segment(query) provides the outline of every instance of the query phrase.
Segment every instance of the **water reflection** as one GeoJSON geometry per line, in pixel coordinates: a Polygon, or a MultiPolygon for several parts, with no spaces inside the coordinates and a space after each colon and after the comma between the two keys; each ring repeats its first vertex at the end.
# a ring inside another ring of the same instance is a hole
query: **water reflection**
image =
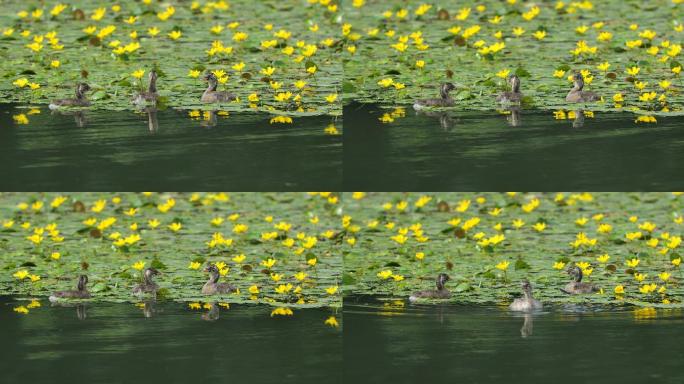
{"type": "Polygon", "coordinates": [[[681,169],[674,165],[684,162],[684,133],[680,128],[684,121],[684,117],[676,116],[658,119],[657,124],[637,123],[632,113],[601,113],[583,109],[547,111],[523,109],[514,105],[500,113],[456,110],[424,113],[402,112],[402,108],[387,109],[377,105],[349,104],[345,109],[344,188],[351,190],[426,190],[439,191],[479,189],[483,190],[536,189],[542,184],[546,190],[561,189],[587,190],[682,189],[681,169]]]}
{"type": "Polygon", "coordinates": [[[429,111],[421,110],[417,110],[415,115],[420,115],[433,118],[438,120],[441,127],[444,131],[450,131],[454,123],[454,119],[446,112],[429,111]]]}
{"type": "Polygon", "coordinates": [[[216,110],[213,110],[209,111],[204,111],[203,116],[203,118],[200,123],[201,126],[207,128],[211,128],[217,126],[218,123],[217,112],[216,110]]]}
{"type": "Polygon", "coordinates": [[[51,307],[55,307],[76,308],[76,316],[78,320],[84,320],[87,318],[86,305],[83,303],[72,303],[66,302],[59,301],[55,302],[51,302],[51,307]]]}
{"type": "Polygon", "coordinates": [[[581,109],[574,111],[574,117],[572,125],[573,128],[580,128],[584,126],[585,118],[584,111],[581,109]]]}
{"type": "Polygon", "coordinates": [[[523,338],[527,338],[533,334],[533,318],[532,314],[524,314],[524,322],[522,327],[520,330],[521,335],[523,338]]]}
{"type": "Polygon", "coordinates": [[[46,108],[28,108],[0,103],[0,132],[0,175],[4,191],[19,190],[184,190],[189,185],[201,190],[310,190],[315,189],[340,190],[342,183],[342,136],[328,116],[298,116],[285,123],[271,122],[272,116],[264,113],[243,113],[231,115],[221,110],[203,111],[197,110],[185,111],[147,107],[137,112],[88,110],[47,112],[46,108]]]}
{"type": "Polygon", "coordinates": [[[148,128],[149,132],[153,134],[157,132],[159,129],[159,125],[157,115],[157,111],[156,107],[146,107],[146,111],[148,119],[148,128]]]}
{"type": "Polygon", "coordinates": [[[403,316],[381,316],[387,310],[385,302],[369,297],[345,297],[345,317],[344,360],[346,366],[355,368],[347,370],[346,381],[408,383],[429,381],[478,383],[539,382],[539,377],[561,383],[585,383],[589,377],[602,377],[601,383],[646,382],[681,382],[684,378],[679,362],[684,355],[679,345],[684,333],[683,320],[672,311],[654,309],[635,311],[630,309],[594,308],[592,312],[576,313],[558,311],[553,305],[542,314],[516,314],[503,307],[452,304],[436,305],[412,305],[407,307],[403,316]],[[649,320],[658,318],[670,321],[649,320]]]}
{"type": "Polygon", "coordinates": [[[142,302],[137,304],[137,306],[142,310],[144,318],[150,318],[156,315],[157,310],[156,309],[156,300],[146,300],[142,302]]]}
{"type": "Polygon", "coordinates": [[[521,108],[518,106],[512,106],[508,108],[508,114],[506,118],[507,121],[509,125],[513,127],[517,127],[521,126],[522,122],[521,117],[521,108]]]}
{"type": "Polygon", "coordinates": [[[300,309],[286,319],[278,316],[271,317],[271,306],[241,305],[230,309],[230,316],[217,316],[221,303],[212,303],[212,308],[199,314],[188,308],[187,303],[159,302],[148,301],[137,304],[89,303],[87,321],[80,315],[75,316],[71,309],[35,304],[0,296],[0,339],[4,345],[0,352],[0,365],[3,369],[3,382],[74,383],[74,373],[78,372],[78,382],[97,383],[127,382],[164,383],[211,382],[264,383],[276,381],[284,383],[303,383],[340,382],[342,370],[342,331],[325,323],[331,315],[331,309],[300,309]],[[16,307],[29,308],[27,313],[12,311],[16,307]]]}
{"type": "Polygon", "coordinates": [[[215,321],[219,319],[220,315],[220,307],[217,302],[212,302],[214,303],[208,303],[209,309],[208,311],[201,314],[201,319],[207,321],[215,321]]]}
{"type": "Polygon", "coordinates": [[[86,117],[86,113],[82,110],[78,110],[70,111],[55,109],[57,110],[51,110],[51,115],[68,116],[73,116],[74,118],[75,124],[77,128],[84,128],[87,122],[86,117]]]}

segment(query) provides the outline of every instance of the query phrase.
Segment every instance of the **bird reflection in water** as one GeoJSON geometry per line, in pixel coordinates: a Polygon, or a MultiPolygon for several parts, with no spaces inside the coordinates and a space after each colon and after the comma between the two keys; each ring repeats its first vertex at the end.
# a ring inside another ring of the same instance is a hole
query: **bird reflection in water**
{"type": "Polygon", "coordinates": [[[454,125],[454,121],[448,113],[446,112],[431,111],[417,110],[416,114],[420,116],[425,116],[437,119],[439,121],[441,128],[445,131],[450,131],[452,126],[454,125]]]}
{"type": "Polygon", "coordinates": [[[136,304],[137,307],[141,309],[145,318],[150,318],[156,315],[157,313],[156,305],[156,301],[153,299],[149,300],[146,300],[142,302],[136,304]]]}
{"type": "Polygon", "coordinates": [[[87,123],[86,115],[84,111],[80,110],[67,111],[63,110],[52,110],[50,114],[54,115],[69,116],[73,116],[75,121],[76,127],[81,128],[85,127],[87,123]]]}
{"type": "Polygon", "coordinates": [[[201,314],[201,319],[207,321],[215,321],[219,319],[220,315],[220,307],[219,303],[213,302],[214,303],[209,303],[205,304],[205,308],[208,304],[209,308],[209,310],[208,311],[201,314]]]}
{"type": "Polygon", "coordinates": [[[51,307],[55,307],[76,308],[76,315],[79,320],[84,320],[87,318],[86,305],[82,303],[57,302],[51,302],[51,307]]]}
{"type": "Polygon", "coordinates": [[[157,108],[155,107],[146,107],[145,110],[147,114],[148,120],[148,128],[149,132],[153,134],[158,132],[159,127],[157,115],[157,108]]]}
{"type": "Polygon", "coordinates": [[[533,335],[533,316],[530,314],[525,314],[524,317],[524,322],[522,327],[520,330],[522,338],[526,338],[533,335]]]}
{"type": "Polygon", "coordinates": [[[574,112],[575,117],[574,115],[573,125],[572,123],[573,128],[580,128],[584,126],[585,118],[584,110],[580,109],[575,111],[574,112]]]}

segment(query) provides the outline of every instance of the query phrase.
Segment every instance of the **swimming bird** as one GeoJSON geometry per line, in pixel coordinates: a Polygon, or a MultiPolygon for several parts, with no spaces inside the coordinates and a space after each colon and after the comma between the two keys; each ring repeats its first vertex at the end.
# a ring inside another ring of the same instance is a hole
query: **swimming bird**
{"type": "Polygon", "coordinates": [[[159,288],[157,284],[152,280],[153,276],[162,274],[159,271],[153,268],[146,268],[143,275],[143,282],[134,286],[133,290],[133,294],[141,296],[141,295],[150,294],[156,297],[156,293],[159,288]]]}
{"type": "Polygon", "coordinates": [[[591,102],[600,100],[600,96],[593,92],[585,91],[582,90],[584,86],[584,79],[581,73],[578,72],[573,75],[573,88],[569,92],[566,97],[566,102],[591,102]]]}
{"type": "Polygon", "coordinates": [[[76,88],[75,98],[60,99],[54,100],[48,105],[51,110],[57,109],[61,107],[68,106],[77,106],[81,107],[90,105],[90,103],[85,97],[85,93],[91,89],[89,85],[85,83],[79,83],[76,88]]]}
{"type": "Polygon", "coordinates": [[[455,89],[454,84],[449,82],[445,83],[442,83],[440,87],[440,98],[424,99],[416,100],[413,106],[415,110],[419,110],[425,107],[444,107],[453,106],[454,102],[452,98],[449,96],[449,92],[455,89]]]}
{"type": "Polygon", "coordinates": [[[132,100],[133,104],[140,105],[144,105],[148,103],[156,104],[158,96],[156,85],[157,78],[158,76],[155,70],[151,70],[149,73],[149,83],[147,91],[142,91],[136,94],[132,100]]]}
{"type": "Polygon", "coordinates": [[[441,273],[437,276],[436,283],[437,290],[428,290],[415,292],[409,297],[409,301],[414,302],[420,299],[426,298],[439,299],[446,299],[450,298],[451,294],[449,290],[445,288],[445,283],[450,280],[449,276],[445,273],[441,273]]]}
{"type": "Polygon", "coordinates": [[[205,103],[221,102],[226,101],[233,101],[238,97],[234,94],[226,91],[217,91],[218,79],[215,74],[210,72],[205,75],[203,79],[208,82],[208,86],[201,97],[201,101],[205,103]]]}
{"type": "Polygon", "coordinates": [[[236,292],[237,288],[231,284],[225,283],[218,283],[220,276],[220,274],[218,269],[215,265],[211,264],[206,267],[204,271],[210,274],[209,280],[205,283],[202,289],[203,294],[211,295],[219,293],[227,293],[236,292]]]}
{"type": "Polygon", "coordinates": [[[524,296],[521,298],[516,298],[513,302],[509,307],[510,310],[515,311],[529,311],[542,309],[543,305],[539,300],[534,299],[532,292],[532,287],[528,280],[524,279],[521,284],[524,296]]]}
{"type": "Polygon", "coordinates": [[[511,91],[507,91],[499,94],[496,98],[497,102],[504,103],[519,103],[523,96],[520,90],[520,78],[516,75],[511,75],[508,79],[508,83],[511,87],[511,91]]]}
{"type": "Polygon", "coordinates": [[[590,283],[582,282],[583,274],[582,269],[578,266],[574,266],[569,268],[565,271],[572,276],[573,276],[574,280],[570,282],[563,288],[561,288],[561,291],[567,294],[582,294],[596,292],[600,290],[599,288],[590,283]]]}
{"type": "Polygon", "coordinates": [[[67,298],[82,299],[86,299],[91,297],[90,293],[87,290],[86,286],[88,282],[88,277],[85,275],[80,275],[78,281],[77,290],[56,291],[49,296],[49,300],[52,302],[59,301],[57,300],[67,298]]]}

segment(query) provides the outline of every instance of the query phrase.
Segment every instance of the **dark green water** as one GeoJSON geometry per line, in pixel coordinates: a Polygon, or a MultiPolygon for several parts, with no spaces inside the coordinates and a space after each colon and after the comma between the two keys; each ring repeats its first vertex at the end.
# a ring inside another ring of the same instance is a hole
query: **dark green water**
{"type": "MultiPolygon", "coordinates": [[[[325,135],[324,130],[332,121],[330,117],[308,117],[294,118],[294,124],[268,124],[271,116],[262,114],[232,114],[227,117],[207,115],[208,119],[189,119],[187,111],[165,110],[149,115],[145,113],[86,111],[81,115],[52,114],[47,108],[41,108],[39,114],[27,115],[29,124],[16,125],[12,116],[22,113],[27,114],[29,109],[0,104],[0,176],[3,191],[29,190],[53,191],[60,190],[95,191],[130,190],[224,190],[237,191],[340,190],[342,181],[342,136],[325,135]]],[[[342,121],[335,122],[338,131],[342,132],[342,121]]]]}
{"type": "Polygon", "coordinates": [[[613,311],[573,307],[554,307],[535,315],[514,314],[503,308],[447,305],[441,306],[412,305],[406,302],[403,308],[396,304],[353,297],[345,299],[345,330],[344,345],[345,383],[407,383],[430,382],[471,383],[681,383],[684,379],[681,363],[684,359],[684,315],[681,311],[647,310],[636,312],[632,309],[613,311]]]}
{"type": "Polygon", "coordinates": [[[684,162],[684,117],[658,118],[658,124],[636,124],[634,114],[596,112],[594,118],[556,120],[550,111],[520,111],[513,126],[512,115],[476,112],[452,112],[448,115],[420,116],[408,105],[404,117],[398,117],[388,125],[379,121],[383,114],[392,111],[375,105],[352,104],[345,107],[344,160],[344,190],[421,191],[509,190],[580,190],[603,191],[628,190],[664,191],[684,189],[684,181],[681,177],[681,166],[684,162]]]}
{"type": "Polygon", "coordinates": [[[27,315],[13,312],[14,307],[29,302],[15,302],[0,296],[0,339],[3,347],[0,353],[0,366],[4,383],[288,383],[337,383],[341,381],[342,316],[338,312],[339,329],[323,324],[332,314],[331,310],[323,309],[296,310],[293,317],[270,317],[271,308],[266,306],[232,306],[229,310],[221,309],[216,320],[206,321],[208,310],[190,310],[184,303],[158,303],[148,318],[143,310],[131,304],[89,304],[83,309],[71,307],[53,307],[44,299],[40,308],[31,309],[27,315]]]}

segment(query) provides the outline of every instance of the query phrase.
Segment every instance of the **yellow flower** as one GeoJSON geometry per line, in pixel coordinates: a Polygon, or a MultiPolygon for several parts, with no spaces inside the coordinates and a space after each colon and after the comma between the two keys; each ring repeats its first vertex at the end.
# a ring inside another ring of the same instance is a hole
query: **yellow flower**
{"type": "Polygon", "coordinates": [[[562,270],[565,266],[566,264],[563,262],[555,262],[553,266],[554,269],[558,270],[562,270]]]}
{"type": "Polygon", "coordinates": [[[291,283],[287,283],[289,284],[281,284],[279,285],[274,289],[276,293],[282,294],[287,293],[291,291],[293,287],[291,283]]]}
{"type": "Polygon", "coordinates": [[[12,84],[20,88],[22,88],[29,84],[29,80],[26,78],[20,78],[16,80],[15,80],[12,84]]]}
{"type": "Polygon", "coordinates": [[[640,71],[640,69],[638,66],[634,66],[632,67],[626,68],[625,72],[630,75],[632,76],[636,76],[640,71]]]}
{"type": "Polygon", "coordinates": [[[640,261],[638,258],[631,258],[633,259],[629,259],[625,262],[628,267],[633,268],[637,267],[639,265],[640,261]]]}
{"type": "Polygon", "coordinates": [[[402,234],[398,234],[398,235],[393,236],[390,238],[396,242],[396,243],[400,244],[404,244],[408,239],[408,237],[407,237],[402,234]]]}
{"type": "Polygon", "coordinates": [[[59,260],[61,256],[62,255],[58,252],[52,252],[51,254],[51,258],[54,260],[59,260]]]}
{"type": "Polygon", "coordinates": [[[507,270],[510,264],[510,262],[506,261],[500,261],[495,267],[500,270],[505,271],[507,270]]]}
{"type": "Polygon", "coordinates": [[[15,272],[12,276],[20,280],[22,280],[29,276],[29,272],[26,270],[20,270],[16,272],[15,272]]]}
{"type": "Polygon", "coordinates": [[[141,270],[144,268],[146,263],[143,261],[138,261],[132,265],[133,268],[140,271],[141,270]]]}
{"type": "Polygon", "coordinates": [[[614,288],[614,293],[617,294],[624,294],[625,290],[623,285],[619,285],[614,288]]]}
{"type": "Polygon", "coordinates": [[[29,310],[24,306],[21,306],[13,308],[14,311],[18,313],[24,314],[28,314],[29,312],[29,310]]]}
{"type": "Polygon", "coordinates": [[[178,30],[173,30],[175,31],[172,31],[167,34],[172,40],[176,40],[180,38],[182,36],[182,32],[178,30]]]}
{"type": "Polygon", "coordinates": [[[512,223],[514,227],[514,228],[518,229],[524,226],[525,222],[523,220],[519,219],[514,219],[512,223]]]}
{"type": "Polygon", "coordinates": [[[259,289],[258,289],[257,285],[253,285],[248,288],[249,293],[255,295],[259,293],[259,289]]]}
{"type": "Polygon", "coordinates": [[[193,262],[195,261],[191,262],[190,263],[188,267],[188,268],[194,270],[198,270],[200,268],[201,264],[200,262],[193,262]]]}
{"type": "Polygon", "coordinates": [[[392,275],[392,271],[390,270],[384,270],[379,272],[378,271],[377,275],[379,278],[385,280],[391,277],[392,275]]]}
{"type": "Polygon", "coordinates": [[[325,99],[328,103],[334,103],[337,99],[338,95],[336,94],[330,94],[326,96],[325,99]]]}
{"type": "Polygon", "coordinates": [[[535,31],[533,34],[534,37],[539,40],[543,40],[546,36],[546,31],[538,30],[539,31],[535,31]]]}
{"type": "Polygon", "coordinates": [[[275,73],[276,69],[273,67],[269,67],[263,68],[259,71],[266,76],[271,76],[275,73]]]}
{"type": "Polygon", "coordinates": [[[337,292],[338,288],[338,286],[331,286],[325,289],[325,290],[329,295],[333,295],[337,292]]]}
{"type": "Polygon", "coordinates": [[[51,67],[54,68],[58,68],[61,64],[59,60],[52,60],[50,64],[51,67]]]}
{"type": "Polygon", "coordinates": [[[317,258],[309,258],[311,259],[307,259],[307,264],[310,266],[314,267],[317,263],[317,258]]]}
{"type": "Polygon", "coordinates": [[[169,225],[168,224],[168,228],[174,232],[175,232],[179,231],[182,227],[182,224],[179,222],[174,222],[169,225]]]}
{"type": "Polygon", "coordinates": [[[261,263],[260,264],[268,269],[272,268],[276,263],[276,260],[272,258],[268,258],[268,259],[261,261],[261,263]]]}
{"type": "Polygon", "coordinates": [[[648,294],[653,292],[657,289],[657,285],[653,283],[652,284],[648,284],[642,285],[639,289],[640,292],[644,294],[648,294]]]}
{"type": "Polygon", "coordinates": [[[566,72],[565,70],[555,70],[553,74],[554,77],[559,78],[563,78],[566,72]]]}
{"type": "Polygon", "coordinates": [[[681,257],[677,258],[671,260],[671,264],[675,266],[679,266],[681,263],[681,257]]]}
{"type": "Polygon", "coordinates": [[[538,222],[533,225],[533,227],[536,231],[541,232],[545,230],[546,228],[546,224],[542,222],[538,222]]]}
{"type": "Polygon", "coordinates": [[[312,66],[308,67],[307,66],[306,71],[310,74],[315,74],[316,70],[317,70],[317,66],[315,65],[312,66]]]}
{"type": "Polygon", "coordinates": [[[602,71],[606,71],[610,68],[611,64],[608,62],[603,62],[598,65],[597,68],[602,71]]]}
{"type": "MultiPolygon", "coordinates": [[[[334,316],[330,316],[329,318],[325,320],[324,324],[333,327],[338,327],[339,325],[338,321],[336,319],[334,316]]],[[[356,1],[358,0],[354,0],[356,1]]]]}
{"type": "Polygon", "coordinates": [[[609,261],[610,257],[608,254],[604,254],[597,257],[597,260],[601,263],[607,263],[609,261]]]}
{"type": "Polygon", "coordinates": [[[496,76],[502,78],[507,78],[510,72],[510,70],[508,69],[503,69],[496,73],[496,76]]]}
{"type": "Polygon", "coordinates": [[[597,230],[600,233],[609,233],[611,232],[613,228],[612,225],[604,223],[602,224],[600,224],[597,230]]]}

